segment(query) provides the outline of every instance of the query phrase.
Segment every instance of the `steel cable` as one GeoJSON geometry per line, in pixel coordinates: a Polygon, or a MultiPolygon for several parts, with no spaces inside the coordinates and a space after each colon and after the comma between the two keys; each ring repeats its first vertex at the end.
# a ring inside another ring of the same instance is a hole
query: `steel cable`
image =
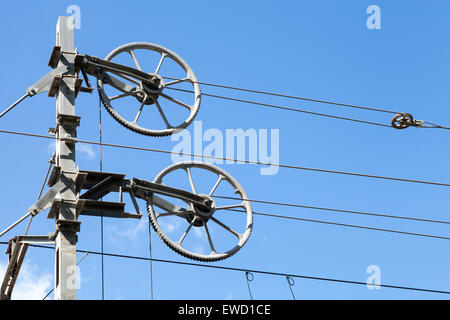
{"type": "MultiPolygon", "coordinates": [[[[246,201],[264,204],[274,205],[279,206],[283,206],[299,208],[303,208],[316,210],[336,212],[343,213],[348,213],[352,214],[373,216],[378,217],[398,219],[408,220],[422,222],[433,223],[446,224],[450,224],[450,221],[437,220],[420,218],[401,216],[366,212],[350,210],[329,208],[296,204],[279,202],[269,201],[250,199],[246,199],[246,201]]],[[[236,200],[243,200],[240,198],[231,197],[216,195],[214,195],[214,197],[225,199],[236,200]]]]}
{"type": "MultiPolygon", "coordinates": [[[[272,104],[270,104],[248,100],[243,99],[239,99],[225,96],[210,94],[201,92],[201,95],[216,98],[237,102],[256,105],[266,107],[302,113],[319,116],[337,119],[356,122],[366,124],[380,126],[390,128],[393,126],[380,123],[374,122],[345,117],[316,112],[299,109],[272,104]]],[[[194,93],[193,91],[169,87],[166,88],[169,89],[183,92],[194,93]]]]}
{"type": "MultiPolygon", "coordinates": [[[[284,164],[276,164],[264,162],[247,160],[224,158],[226,157],[221,157],[202,155],[164,150],[140,147],[107,143],[102,143],[91,141],[76,139],[71,139],[71,141],[81,143],[95,145],[99,145],[118,148],[136,150],[144,151],[167,154],[174,154],[201,158],[243,163],[268,166],[274,166],[282,168],[301,170],[326,173],[345,175],[369,178],[415,183],[440,186],[450,187],[449,183],[436,182],[420,180],[400,178],[367,174],[333,170],[315,168],[284,164]]],[[[57,140],[58,138],[51,136],[4,130],[0,130],[0,133],[12,134],[24,136],[41,138],[57,140]]]]}
{"type": "MultiPolygon", "coordinates": [[[[256,274],[261,274],[286,277],[286,273],[252,269],[248,269],[233,267],[229,267],[214,265],[207,265],[198,263],[152,258],[151,260],[155,262],[190,266],[224,270],[240,272],[250,272],[256,274]]],[[[289,274],[290,277],[322,281],[368,286],[366,282],[322,277],[297,274],[289,274]]],[[[403,286],[387,284],[379,284],[380,287],[403,290],[443,294],[450,295],[450,291],[403,286]]],[[[137,260],[145,261],[149,261],[151,258],[137,256],[109,253],[103,253],[94,251],[77,249],[77,252],[99,255],[103,255],[112,257],[137,260]]],[[[31,247],[41,248],[54,250],[54,248],[49,246],[30,244],[31,247]]],[[[8,242],[0,242],[0,244],[8,244],[8,242]]]]}
{"type": "MultiPolygon", "coordinates": [[[[233,90],[246,92],[260,94],[269,95],[279,97],[292,99],[305,101],[319,103],[327,104],[345,107],[361,109],[365,110],[381,112],[393,114],[397,114],[401,112],[376,108],[370,107],[359,106],[359,105],[348,104],[332,101],[316,99],[309,98],[297,96],[282,94],[277,93],[273,92],[256,90],[237,87],[232,86],[215,84],[207,82],[198,82],[190,81],[188,82],[196,83],[202,85],[215,87],[233,90]]],[[[182,79],[174,78],[170,77],[163,77],[164,79],[175,80],[184,80],[182,79]]]]}

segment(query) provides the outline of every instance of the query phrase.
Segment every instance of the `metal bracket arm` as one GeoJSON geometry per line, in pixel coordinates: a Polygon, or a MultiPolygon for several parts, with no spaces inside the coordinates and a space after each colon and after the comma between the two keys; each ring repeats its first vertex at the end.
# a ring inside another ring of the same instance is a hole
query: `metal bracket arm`
{"type": "Polygon", "coordinates": [[[8,266],[1,286],[0,293],[0,300],[10,300],[17,279],[27,251],[29,244],[37,243],[44,244],[53,244],[58,230],[56,233],[52,233],[48,235],[44,236],[17,236],[10,239],[7,251],[9,258],[8,266]]]}
{"type": "Polygon", "coordinates": [[[27,93],[31,96],[44,92],[49,91],[54,80],[56,76],[56,78],[63,75],[69,71],[68,67],[64,65],[62,65],[50,71],[38,81],[27,89],[27,93]]]}
{"type": "Polygon", "coordinates": [[[207,199],[199,195],[194,194],[190,192],[156,183],[146,181],[135,178],[134,177],[130,187],[135,191],[136,196],[146,199],[145,193],[155,193],[176,198],[203,207],[207,208],[209,204],[207,199]]]}
{"type": "Polygon", "coordinates": [[[67,178],[63,173],[61,176],[61,180],[56,183],[36,202],[27,210],[34,216],[40,212],[50,207],[54,200],[57,195],[74,184],[74,180],[67,178]]]}
{"type": "MultiPolygon", "coordinates": [[[[101,59],[97,57],[93,57],[88,55],[77,55],[75,59],[75,66],[77,70],[83,70],[88,74],[95,76],[98,76],[98,70],[108,71],[114,73],[118,73],[130,76],[135,78],[145,83],[150,86],[154,86],[154,84],[150,81],[155,77],[152,75],[144,72],[131,67],[115,63],[101,59]]],[[[155,89],[159,89],[156,86],[155,89]]]]}
{"type": "Polygon", "coordinates": [[[22,217],[4,230],[0,234],[0,238],[20,223],[30,216],[34,216],[51,206],[54,200],[58,194],[74,184],[74,181],[70,179],[63,175],[62,174],[61,180],[55,184],[37,201],[29,208],[27,213],[22,217]]]}

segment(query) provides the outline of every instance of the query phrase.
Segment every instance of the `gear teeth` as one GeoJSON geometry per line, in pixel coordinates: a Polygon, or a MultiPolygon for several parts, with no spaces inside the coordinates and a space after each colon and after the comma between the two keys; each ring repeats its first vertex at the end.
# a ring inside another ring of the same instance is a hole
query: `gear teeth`
{"type": "MultiPolygon", "coordinates": [[[[199,256],[186,250],[180,250],[179,247],[175,246],[173,241],[168,238],[158,224],[152,204],[150,198],[147,201],[147,210],[150,222],[153,228],[158,235],[165,244],[174,251],[179,254],[183,256],[192,260],[204,262],[214,262],[223,260],[229,258],[235,254],[246,244],[252,233],[254,223],[253,216],[249,234],[247,237],[240,247],[240,248],[231,252],[227,255],[211,258],[203,256],[199,256]]],[[[168,170],[175,166],[198,164],[209,167],[215,170],[220,170],[219,172],[227,178],[228,178],[235,183],[240,186],[236,180],[229,174],[218,168],[210,164],[191,161],[193,162],[182,162],[170,165],[160,172],[157,176],[154,181],[155,183],[159,183],[159,182],[168,170]]]]}
{"type": "MultiPolygon", "coordinates": [[[[111,105],[109,101],[106,101],[103,95],[106,95],[104,91],[102,79],[98,78],[97,81],[97,90],[101,101],[103,105],[110,115],[118,122],[123,126],[128,129],[139,134],[146,136],[162,137],[166,137],[179,132],[187,128],[192,122],[197,115],[200,109],[201,93],[198,94],[198,99],[199,101],[194,114],[189,116],[190,121],[185,122],[181,125],[168,131],[167,129],[163,130],[153,130],[142,128],[125,119],[118,114],[111,105]]],[[[156,44],[143,42],[134,42],[125,44],[115,49],[108,54],[105,60],[109,61],[113,57],[115,56],[116,52],[119,52],[125,48],[136,46],[147,46],[161,48],[158,50],[164,50],[171,55],[176,57],[182,61],[187,67],[190,71],[193,75],[193,73],[184,61],[173,52],[156,44]]]]}
{"type": "Polygon", "coordinates": [[[100,99],[104,107],[111,116],[118,122],[123,126],[130,130],[142,135],[149,136],[160,137],[164,137],[169,136],[173,133],[168,132],[168,133],[161,132],[159,133],[149,133],[145,131],[135,127],[131,126],[129,122],[128,121],[124,121],[124,119],[117,114],[112,106],[106,101],[105,101],[103,96],[101,92],[105,92],[103,90],[103,84],[100,79],[97,82],[97,88],[100,99]]]}

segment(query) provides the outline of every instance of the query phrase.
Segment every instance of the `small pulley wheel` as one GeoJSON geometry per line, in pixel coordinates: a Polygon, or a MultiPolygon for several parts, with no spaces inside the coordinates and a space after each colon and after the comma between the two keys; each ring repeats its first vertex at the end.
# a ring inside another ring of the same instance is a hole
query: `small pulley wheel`
{"type": "Polygon", "coordinates": [[[399,113],[401,114],[396,114],[392,119],[391,124],[394,128],[399,129],[404,129],[412,125],[414,125],[414,120],[412,115],[408,113],[399,113]]]}

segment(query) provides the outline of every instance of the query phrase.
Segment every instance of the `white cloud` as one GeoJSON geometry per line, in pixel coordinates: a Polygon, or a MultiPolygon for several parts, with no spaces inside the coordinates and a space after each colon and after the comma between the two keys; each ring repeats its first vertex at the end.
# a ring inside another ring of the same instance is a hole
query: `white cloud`
{"type": "Polygon", "coordinates": [[[167,219],[162,218],[158,219],[159,224],[165,233],[172,233],[180,229],[182,220],[180,218],[176,217],[164,217],[167,219]]]}
{"type": "Polygon", "coordinates": [[[131,240],[138,240],[142,239],[139,235],[144,231],[146,231],[147,227],[148,220],[144,215],[139,221],[138,223],[127,229],[123,230],[119,230],[117,231],[119,235],[120,236],[125,237],[131,240]]]}
{"type": "Polygon", "coordinates": [[[196,237],[200,239],[204,237],[205,237],[205,233],[203,232],[203,228],[199,228],[197,227],[195,228],[194,229],[194,233],[196,237]]]}
{"type": "Polygon", "coordinates": [[[194,253],[201,254],[205,254],[205,249],[203,245],[198,245],[200,246],[195,246],[193,250],[194,253]]]}
{"type": "Polygon", "coordinates": [[[47,149],[48,153],[52,155],[54,152],[56,148],[56,142],[57,141],[54,140],[50,141],[47,147],[47,149]]]}
{"type": "Polygon", "coordinates": [[[80,143],[78,144],[77,145],[77,151],[85,155],[88,159],[92,160],[95,159],[96,155],[96,153],[91,145],[80,143]]]}
{"type": "MultiPolygon", "coordinates": [[[[40,271],[36,265],[32,265],[30,261],[25,261],[22,267],[18,278],[12,294],[12,300],[42,300],[45,296],[51,289],[53,284],[53,274],[45,272],[40,271]]],[[[7,265],[6,263],[0,262],[0,275],[3,277],[6,271],[7,265]]]]}
{"type": "MultiPolygon", "coordinates": [[[[87,159],[92,160],[96,158],[96,152],[92,146],[88,144],[78,143],[76,147],[76,149],[80,154],[84,155],[87,159]]],[[[47,147],[47,150],[49,154],[53,154],[56,148],[56,142],[54,141],[50,141],[47,147]]]]}

